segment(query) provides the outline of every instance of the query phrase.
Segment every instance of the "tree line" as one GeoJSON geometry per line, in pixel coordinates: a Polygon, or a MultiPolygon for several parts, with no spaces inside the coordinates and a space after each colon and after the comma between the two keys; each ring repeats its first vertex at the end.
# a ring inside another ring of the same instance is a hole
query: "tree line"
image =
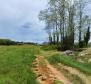
{"type": "Polygon", "coordinates": [[[61,44],[60,49],[64,49],[64,50],[68,49],[73,48],[76,42],[77,42],[79,47],[87,46],[90,38],[90,17],[85,11],[89,1],[85,0],[49,0],[47,5],[48,7],[44,10],[40,11],[39,18],[41,21],[45,21],[46,25],[45,29],[48,34],[49,42],[51,44],[61,44]]]}
{"type": "Polygon", "coordinates": [[[16,45],[17,43],[16,42],[9,39],[0,39],[0,45],[16,45]]]}
{"type": "Polygon", "coordinates": [[[9,45],[7,46],[12,45],[37,45],[37,43],[29,42],[23,42],[13,41],[9,39],[0,39],[0,45],[9,45]]]}

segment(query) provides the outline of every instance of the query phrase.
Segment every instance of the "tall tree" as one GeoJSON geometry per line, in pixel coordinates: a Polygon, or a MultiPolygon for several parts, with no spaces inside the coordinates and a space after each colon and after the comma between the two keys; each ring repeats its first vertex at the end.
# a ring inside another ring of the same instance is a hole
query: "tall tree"
{"type": "Polygon", "coordinates": [[[69,49],[74,46],[75,40],[77,41],[78,40],[79,44],[79,47],[81,47],[81,42],[83,41],[84,37],[84,31],[82,30],[87,30],[87,28],[85,24],[86,24],[86,18],[85,18],[86,16],[84,12],[85,5],[85,1],[87,0],[49,0],[48,4],[48,8],[42,11],[41,10],[39,17],[40,15],[41,20],[44,20],[47,26],[47,28],[46,28],[48,32],[49,37],[49,39],[51,36],[52,41],[49,40],[51,39],[48,40],[51,42],[56,44],[60,42],[61,44],[60,48],[61,47],[67,49],[69,49]],[[78,38],[79,39],[74,38],[77,37],[76,33],[77,35],[77,32],[79,36],[78,37],[78,38]]]}

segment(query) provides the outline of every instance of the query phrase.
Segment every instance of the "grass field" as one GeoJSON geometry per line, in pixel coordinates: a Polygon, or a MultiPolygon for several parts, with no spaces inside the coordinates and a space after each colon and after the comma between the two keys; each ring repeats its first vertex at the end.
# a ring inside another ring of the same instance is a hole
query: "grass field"
{"type": "MultiPolygon", "coordinates": [[[[72,67],[77,69],[86,74],[87,74],[91,75],[91,63],[82,63],[75,60],[71,57],[69,56],[65,56],[61,55],[62,53],[63,52],[59,52],[55,50],[49,51],[51,50],[46,51],[40,48],[40,46],[32,46],[25,45],[21,46],[0,46],[0,84],[39,84],[36,81],[36,77],[34,73],[33,72],[32,68],[33,66],[32,64],[36,57],[34,56],[37,55],[44,56],[44,58],[47,58],[50,63],[56,65],[59,63],[63,63],[61,64],[72,67]]],[[[55,83],[56,84],[56,83],[59,84],[58,81],[55,81],[55,83]]],[[[46,65],[41,62],[40,63],[44,66],[44,65],[46,65]]],[[[73,79],[76,80],[77,76],[76,78],[73,79]]]]}
{"type": "Polygon", "coordinates": [[[32,68],[32,63],[35,58],[34,53],[34,48],[23,46],[0,46],[0,84],[36,84],[36,80],[35,82],[36,79],[34,74],[31,68],[32,68]]]}

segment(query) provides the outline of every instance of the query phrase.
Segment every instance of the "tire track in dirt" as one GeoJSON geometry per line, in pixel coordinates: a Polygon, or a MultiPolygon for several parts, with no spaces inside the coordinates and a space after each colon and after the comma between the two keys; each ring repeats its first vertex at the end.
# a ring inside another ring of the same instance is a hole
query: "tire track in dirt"
{"type": "Polygon", "coordinates": [[[59,66],[68,71],[72,74],[74,74],[80,77],[85,83],[86,84],[91,84],[91,76],[88,76],[83,73],[82,73],[78,70],[74,68],[62,65],[63,64],[58,64],[59,66]]]}
{"type": "MultiPolygon", "coordinates": [[[[60,81],[64,84],[72,84],[68,79],[64,77],[64,75],[50,64],[49,63],[46,59],[43,58],[43,56],[37,56],[36,60],[33,62],[34,68],[33,66],[34,73],[35,73],[37,77],[37,81],[42,84],[53,84],[54,82],[54,80],[56,80],[60,81]]],[[[61,84],[61,83],[60,82],[60,84],[61,84]]]]}

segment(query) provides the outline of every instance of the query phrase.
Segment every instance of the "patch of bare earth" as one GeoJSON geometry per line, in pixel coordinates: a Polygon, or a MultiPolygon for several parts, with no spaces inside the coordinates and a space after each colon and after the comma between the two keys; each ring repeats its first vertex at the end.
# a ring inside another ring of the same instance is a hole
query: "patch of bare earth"
{"type": "Polygon", "coordinates": [[[64,77],[64,75],[50,64],[49,63],[48,61],[41,56],[37,56],[36,60],[33,62],[34,67],[33,68],[34,72],[37,76],[37,81],[41,84],[54,84],[55,79],[56,80],[60,81],[64,84],[71,84],[71,83],[68,79],[64,77]]]}
{"type": "Polygon", "coordinates": [[[71,73],[69,74],[73,74],[76,75],[82,79],[85,83],[86,84],[91,84],[91,76],[86,75],[82,73],[78,70],[74,68],[62,65],[63,64],[57,64],[65,70],[69,72],[71,73]]]}

